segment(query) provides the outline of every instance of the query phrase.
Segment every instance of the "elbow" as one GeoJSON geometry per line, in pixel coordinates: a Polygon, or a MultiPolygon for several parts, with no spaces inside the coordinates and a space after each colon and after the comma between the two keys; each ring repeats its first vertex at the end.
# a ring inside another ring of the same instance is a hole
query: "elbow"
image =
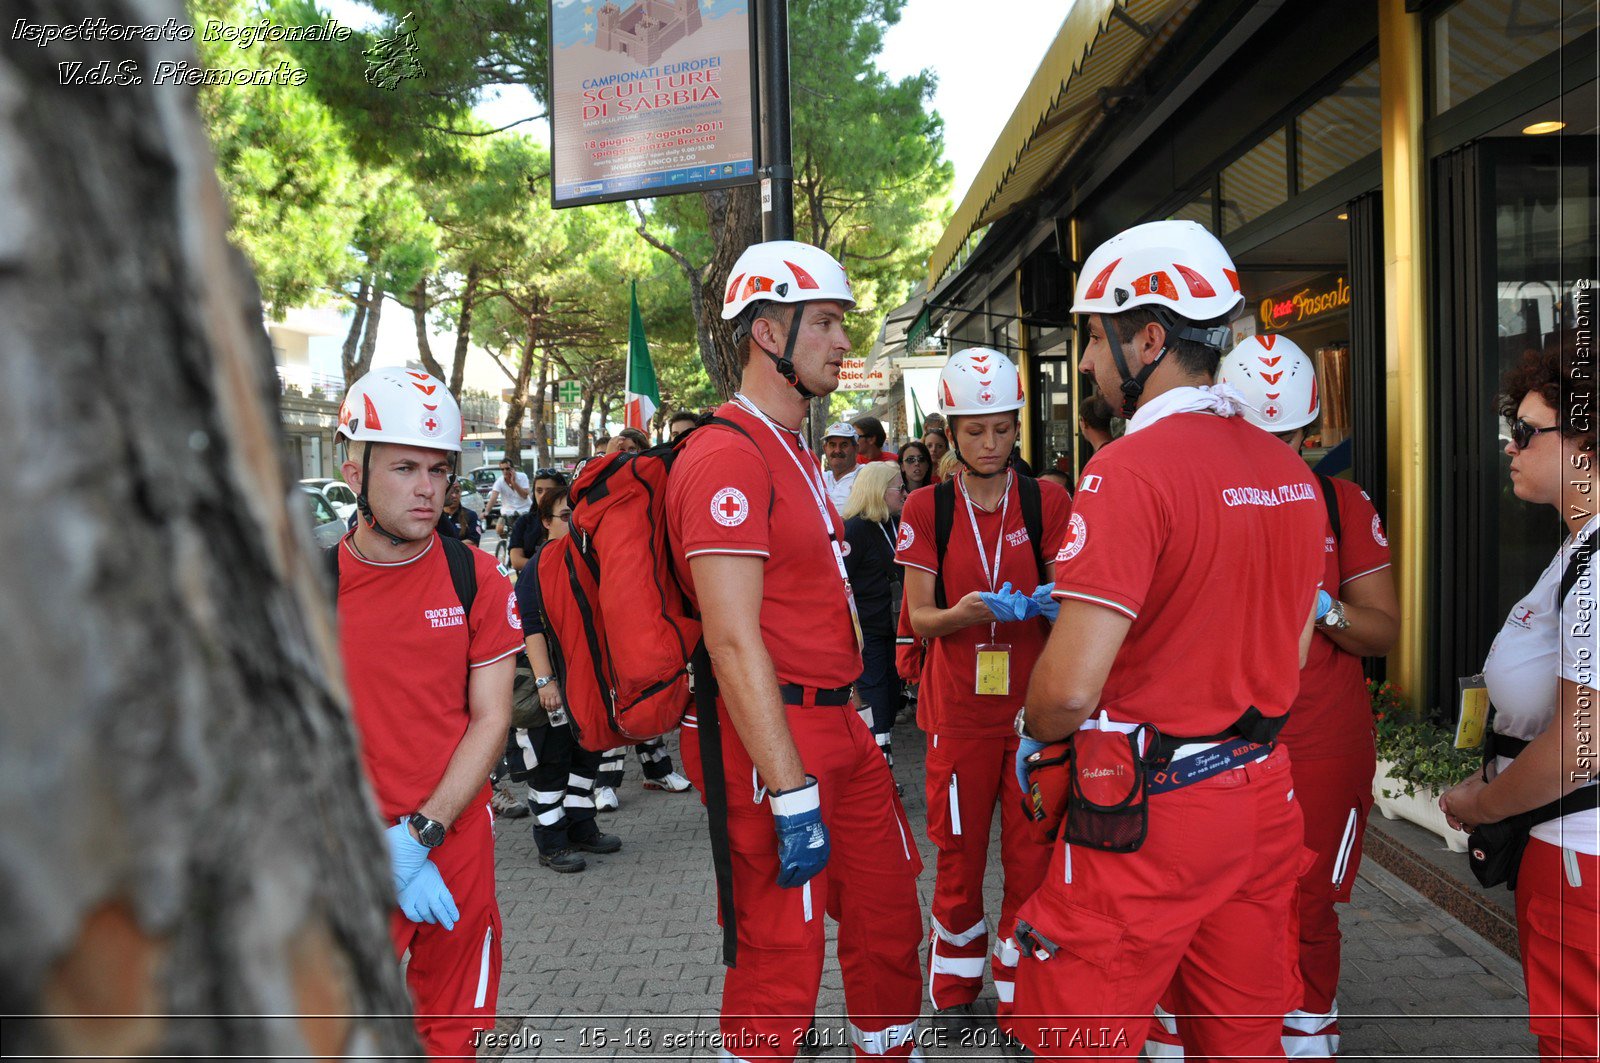
{"type": "Polygon", "coordinates": [[[754,650],[762,648],[758,631],[754,636],[744,631],[728,632],[714,632],[707,630],[704,636],[707,651],[714,672],[718,674],[733,674],[741,669],[741,662],[748,660],[754,650]]]}

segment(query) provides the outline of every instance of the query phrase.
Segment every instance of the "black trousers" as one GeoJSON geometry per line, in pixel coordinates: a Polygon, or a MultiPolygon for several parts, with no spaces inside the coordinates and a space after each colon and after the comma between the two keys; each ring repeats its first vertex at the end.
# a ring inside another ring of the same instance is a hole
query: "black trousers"
{"type": "Polygon", "coordinates": [[[567,848],[571,841],[588,841],[599,833],[595,820],[594,790],[601,756],[585,749],[577,742],[569,725],[564,724],[512,730],[506,754],[512,780],[529,784],[529,804],[533,819],[533,834],[540,854],[548,855],[567,848]]]}

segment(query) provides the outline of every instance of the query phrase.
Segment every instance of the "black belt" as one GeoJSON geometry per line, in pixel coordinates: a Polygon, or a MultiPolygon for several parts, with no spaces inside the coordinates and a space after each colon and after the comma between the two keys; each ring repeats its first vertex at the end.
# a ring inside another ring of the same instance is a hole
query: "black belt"
{"type": "Polygon", "coordinates": [[[1489,735],[1489,752],[1491,756],[1502,757],[1513,759],[1520,755],[1530,743],[1530,740],[1519,739],[1491,731],[1489,735]]]}
{"type": "Polygon", "coordinates": [[[783,704],[797,706],[841,706],[849,703],[851,696],[851,686],[846,686],[835,688],[814,688],[788,683],[778,685],[783,704]]]}

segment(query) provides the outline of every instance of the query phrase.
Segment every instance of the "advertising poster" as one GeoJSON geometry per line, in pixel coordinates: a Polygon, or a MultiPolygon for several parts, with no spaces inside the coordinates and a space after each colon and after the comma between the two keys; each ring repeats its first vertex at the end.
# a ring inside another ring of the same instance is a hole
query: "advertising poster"
{"type": "Polygon", "coordinates": [[[550,0],[553,205],[558,208],[606,201],[649,197],[756,182],[756,132],[752,24],[747,0],[550,0]]]}

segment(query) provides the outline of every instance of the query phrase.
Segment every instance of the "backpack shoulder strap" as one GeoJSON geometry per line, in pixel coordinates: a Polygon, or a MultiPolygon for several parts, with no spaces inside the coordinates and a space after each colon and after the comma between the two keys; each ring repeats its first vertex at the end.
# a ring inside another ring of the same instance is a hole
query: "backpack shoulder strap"
{"type": "Polygon", "coordinates": [[[1037,479],[1019,473],[1016,480],[1024,523],[1029,536],[1040,584],[1048,582],[1048,573],[1043,555],[1042,542],[1043,528],[1041,491],[1037,479]]]}
{"type": "Polygon", "coordinates": [[[934,530],[936,557],[935,605],[941,609],[948,608],[942,574],[943,564],[954,522],[955,496],[955,482],[953,477],[934,486],[934,530]]]}
{"type": "Polygon", "coordinates": [[[1559,611],[1580,576],[1580,570],[1586,566],[1592,567],[1592,558],[1596,548],[1596,541],[1600,539],[1599,532],[1574,548],[1565,567],[1558,595],[1556,608],[1559,611]]]}
{"type": "Polygon", "coordinates": [[[441,537],[452,582],[466,614],[470,617],[477,589],[477,579],[472,547],[458,539],[441,537]]]}
{"type": "Polygon", "coordinates": [[[1342,534],[1341,521],[1335,489],[1331,478],[1321,473],[1314,473],[1321,485],[1330,524],[1336,543],[1342,544],[1342,534]]]}

